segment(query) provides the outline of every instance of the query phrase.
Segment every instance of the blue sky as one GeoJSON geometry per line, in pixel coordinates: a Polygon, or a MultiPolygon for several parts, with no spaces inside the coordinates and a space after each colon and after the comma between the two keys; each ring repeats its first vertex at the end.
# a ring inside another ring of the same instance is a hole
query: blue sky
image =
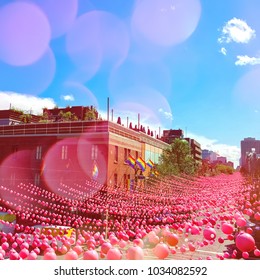
{"type": "Polygon", "coordinates": [[[240,153],[240,141],[245,137],[255,137],[260,140],[259,124],[260,120],[260,49],[259,45],[260,23],[260,0],[222,0],[218,1],[198,0],[48,0],[22,0],[12,1],[0,0],[0,109],[7,109],[10,105],[28,110],[33,107],[39,111],[43,107],[83,105],[95,105],[106,117],[106,101],[110,97],[110,105],[114,112],[114,118],[120,115],[125,123],[128,116],[133,122],[137,122],[137,114],[141,113],[141,122],[155,130],[183,128],[186,135],[194,138],[205,148],[215,151],[238,164],[240,153]]]}

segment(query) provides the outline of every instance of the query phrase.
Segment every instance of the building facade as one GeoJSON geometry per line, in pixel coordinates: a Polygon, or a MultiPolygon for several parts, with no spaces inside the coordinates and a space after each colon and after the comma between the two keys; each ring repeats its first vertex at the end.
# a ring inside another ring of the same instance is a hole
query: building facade
{"type": "Polygon", "coordinates": [[[247,138],[243,138],[245,139],[241,140],[241,158],[240,163],[241,161],[241,167],[248,169],[247,168],[247,163],[248,155],[251,153],[255,153],[256,155],[260,154],[260,140],[256,140],[255,138],[249,137],[247,138]]]}
{"type": "MultiPolygon", "coordinates": [[[[136,171],[126,163],[129,155],[136,159],[140,156],[145,162],[151,160],[156,164],[163,149],[168,148],[168,144],[142,132],[127,128],[119,124],[108,121],[97,120],[94,121],[54,122],[38,123],[28,123],[13,125],[0,125],[0,183],[6,185],[13,185],[23,181],[31,182],[37,185],[43,184],[57,193],[57,189],[60,189],[61,184],[69,185],[73,183],[79,185],[83,184],[86,180],[93,180],[100,184],[115,185],[122,185],[127,187],[128,182],[136,177],[136,171]]],[[[143,176],[149,176],[151,167],[146,166],[145,171],[141,172],[143,176]]]]}

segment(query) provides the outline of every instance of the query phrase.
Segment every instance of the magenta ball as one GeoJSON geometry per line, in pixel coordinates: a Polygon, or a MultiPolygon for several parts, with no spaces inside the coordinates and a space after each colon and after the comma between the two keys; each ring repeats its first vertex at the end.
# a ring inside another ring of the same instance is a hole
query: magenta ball
{"type": "Polygon", "coordinates": [[[192,226],[191,229],[191,234],[194,235],[199,235],[200,234],[200,230],[198,226],[192,226]]]}
{"type": "Polygon", "coordinates": [[[154,249],[154,253],[156,257],[160,259],[164,259],[167,258],[170,252],[170,251],[167,245],[163,243],[160,243],[156,245],[154,249]]]}
{"type": "Polygon", "coordinates": [[[206,240],[214,240],[216,237],[216,231],[212,228],[205,228],[203,232],[203,235],[206,240]]]}
{"type": "Polygon", "coordinates": [[[107,259],[110,260],[121,260],[122,256],[122,255],[119,249],[115,248],[111,248],[107,253],[107,259]]]}
{"type": "Polygon", "coordinates": [[[19,253],[18,255],[18,251],[17,253],[16,251],[12,249],[9,254],[9,259],[12,260],[19,260],[20,258],[19,253]]]}
{"type": "Polygon", "coordinates": [[[240,227],[244,227],[246,224],[246,220],[244,218],[240,217],[236,220],[237,225],[240,227]]]}
{"type": "Polygon", "coordinates": [[[246,233],[241,233],[237,235],[235,242],[238,249],[243,252],[249,252],[253,250],[254,250],[255,246],[255,241],[253,237],[250,234],[246,233]]]}
{"type": "Polygon", "coordinates": [[[224,238],[220,237],[219,236],[218,241],[220,244],[224,243],[225,239],[224,241],[224,238]]]}
{"type": "Polygon", "coordinates": [[[28,257],[29,253],[28,249],[24,248],[20,251],[20,253],[19,254],[22,259],[24,259],[28,257]]]}
{"type": "Polygon", "coordinates": [[[254,251],[254,255],[257,257],[260,257],[260,250],[259,249],[255,249],[254,251]]]}
{"type": "Polygon", "coordinates": [[[83,253],[83,259],[86,260],[98,260],[99,258],[98,254],[96,250],[91,250],[93,249],[89,250],[88,250],[83,253]]]}
{"type": "Polygon", "coordinates": [[[143,260],[144,256],[144,253],[142,248],[138,246],[134,246],[130,247],[127,251],[126,258],[129,260],[143,260]]]}
{"type": "Polygon", "coordinates": [[[221,227],[222,232],[225,234],[232,234],[234,230],[233,226],[229,223],[223,223],[221,227]]]}
{"type": "Polygon", "coordinates": [[[248,259],[249,257],[249,253],[248,252],[244,252],[243,251],[242,256],[244,259],[248,259]]]}

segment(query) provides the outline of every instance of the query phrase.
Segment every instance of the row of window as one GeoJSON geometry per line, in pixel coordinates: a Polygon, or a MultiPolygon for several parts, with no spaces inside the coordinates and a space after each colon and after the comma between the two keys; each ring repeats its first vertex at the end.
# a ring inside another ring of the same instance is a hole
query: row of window
{"type": "Polygon", "coordinates": [[[126,175],[128,174],[124,174],[123,177],[123,182],[119,182],[118,179],[118,174],[116,173],[114,173],[114,185],[117,186],[119,185],[117,184],[123,184],[125,188],[126,186],[127,188],[130,178],[130,174],[126,175]]]}
{"type": "MultiPolygon", "coordinates": [[[[66,145],[62,145],[61,148],[61,159],[63,160],[67,160],[68,158],[68,146],[66,145]]],[[[96,160],[98,156],[98,146],[94,144],[92,145],[91,154],[91,158],[92,160],[96,160]]],[[[42,152],[42,146],[37,146],[35,152],[35,159],[37,160],[41,160],[42,158],[43,153],[42,152]]],[[[12,148],[12,152],[13,158],[16,158],[16,154],[18,151],[18,145],[14,145],[12,148]]]]}
{"type": "MultiPolygon", "coordinates": [[[[131,153],[131,150],[126,148],[124,148],[124,161],[126,161],[128,159],[129,155],[130,155],[134,157],[135,155],[135,158],[138,158],[138,151],[133,152],[133,150],[131,153]],[[133,154],[134,153],[136,154],[133,154]]],[[[119,147],[117,146],[115,146],[114,161],[117,162],[118,162],[119,156],[119,147]]]]}

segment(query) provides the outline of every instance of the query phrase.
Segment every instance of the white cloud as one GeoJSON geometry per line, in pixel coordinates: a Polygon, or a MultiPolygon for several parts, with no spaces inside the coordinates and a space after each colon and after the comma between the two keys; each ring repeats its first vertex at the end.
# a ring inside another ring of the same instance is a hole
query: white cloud
{"type": "Polygon", "coordinates": [[[260,57],[250,57],[246,55],[242,56],[237,56],[237,62],[236,60],[235,65],[242,66],[249,64],[250,65],[255,65],[260,64],[260,57]]]}
{"type": "Polygon", "coordinates": [[[220,51],[223,55],[227,55],[227,51],[226,48],[222,47],[220,50],[220,51]]]}
{"type": "Polygon", "coordinates": [[[241,154],[240,149],[238,146],[232,145],[223,144],[214,139],[210,139],[203,136],[193,134],[188,132],[187,136],[194,139],[201,144],[201,148],[213,151],[217,153],[221,156],[227,157],[227,160],[233,162],[235,167],[239,165],[239,161],[241,154]]]}
{"type": "Polygon", "coordinates": [[[1,92],[0,90],[0,108],[1,110],[5,110],[10,108],[10,106],[19,109],[26,111],[30,111],[34,114],[41,114],[44,107],[51,108],[55,107],[55,103],[53,99],[51,98],[42,98],[30,95],[23,94],[12,92],[1,92]]]}
{"type": "Polygon", "coordinates": [[[221,36],[218,40],[219,43],[229,43],[233,42],[238,43],[247,43],[256,36],[255,32],[246,22],[242,20],[237,18],[232,18],[234,19],[229,20],[224,26],[221,31],[221,36]]]}
{"type": "Polygon", "coordinates": [[[161,114],[167,119],[172,121],[173,120],[173,116],[171,112],[169,112],[165,111],[161,108],[157,111],[161,114]]]}
{"type": "Polygon", "coordinates": [[[73,95],[69,94],[67,95],[62,95],[61,98],[66,101],[74,101],[75,99],[73,95]]]}

